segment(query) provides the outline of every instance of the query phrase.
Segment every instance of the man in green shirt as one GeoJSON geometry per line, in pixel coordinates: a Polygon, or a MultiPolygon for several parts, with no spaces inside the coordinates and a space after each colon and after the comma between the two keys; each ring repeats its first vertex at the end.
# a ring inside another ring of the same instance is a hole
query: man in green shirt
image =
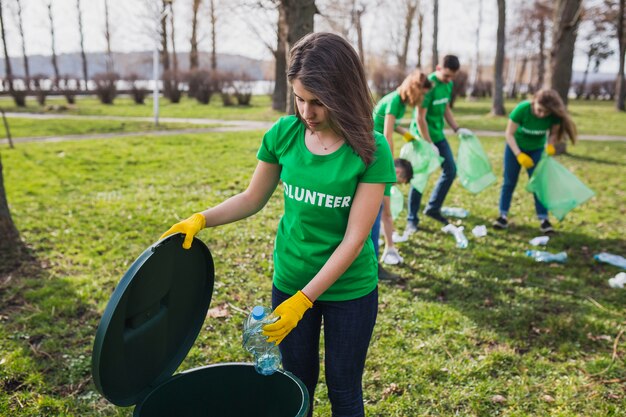
{"type": "MultiPolygon", "coordinates": [[[[472,133],[464,129],[460,130],[452,114],[450,107],[453,85],[453,79],[460,67],[459,59],[453,55],[446,55],[441,65],[437,65],[436,71],[428,76],[433,88],[425,95],[421,105],[415,107],[409,133],[420,137],[432,145],[438,154],[444,158],[442,165],[442,173],[432,193],[424,212],[428,216],[444,224],[448,224],[448,220],[441,215],[441,207],[456,175],[456,165],[449,145],[444,134],[444,119],[454,132],[465,133],[472,133]]],[[[420,206],[422,194],[412,186],[409,195],[409,211],[406,235],[416,231],[419,220],[417,213],[420,206]]]]}

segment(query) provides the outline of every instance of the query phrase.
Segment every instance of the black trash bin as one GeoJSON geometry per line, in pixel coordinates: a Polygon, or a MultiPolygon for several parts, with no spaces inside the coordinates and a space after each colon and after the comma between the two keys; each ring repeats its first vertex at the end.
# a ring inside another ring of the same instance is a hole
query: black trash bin
{"type": "Polygon", "coordinates": [[[136,405],[133,416],[138,417],[246,417],[304,417],[308,411],[309,401],[307,389],[301,381],[289,372],[279,370],[269,377],[258,374],[251,363],[222,363],[189,370],[172,376],[185,357],[201,330],[211,299],[214,281],[214,267],[210,251],[202,241],[195,239],[190,250],[182,249],[182,235],[178,234],[164,239],[149,248],[131,265],[111,296],[96,333],[92,358],[92,375],[98,391],[111,402],[119,406],[136,405]]]}

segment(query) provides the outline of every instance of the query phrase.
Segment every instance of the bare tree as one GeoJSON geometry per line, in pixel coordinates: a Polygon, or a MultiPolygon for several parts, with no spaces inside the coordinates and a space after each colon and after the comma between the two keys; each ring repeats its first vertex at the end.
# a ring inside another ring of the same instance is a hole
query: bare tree
{"type": "Polygon", "coordinates": [[[217,16],[215,4],[215,0],[209,0],[210,9],[209,9],[211,25],[211,45],[212,43],[211,52],[211,69],[215,71],[217,68],[217,62],[216,43],[217,21],[217,16]]]}
{"type": "Polygon", "coordinates": [[[169,5],[170,11],[169,9],[170,21],[171,31],[170,36],[172,48],[172,68],[175,76],[177,77],[178,67],[178,62],[175,43],[175,28],[174,21],[175,23],[174,15],[173,2],[170,2],[169,5]]]}
{"type": "MultiPolygon", "coordinates": [[[[169,50],[168,45],[167,14],[168,0],[162,0],[161,13],[160,17],[161,27],[160,33],[161,41],[161,63],[163,67],[163,73],[168,72],[170,68],[169,50]]],[[[165,93],[167,96],[167,89],[165,93]]]]}
{"type": "Polygon", "coordinates": [[[422,68],[423,41],[424,21],[424,13],[421,6],[421,2],[420,0],[417,13],[418,41],[417,50],[417,63],[416,67],[420,69],[422,68]]]}
{"type": "Polygon", "coordinates": [[[438,0],[433,0],[433,31],[432,54],[432,71],[435,71],[439,61],[438,54],[438,10],[439,4],[438,0]]]}
{"type": "Polygon", "coordinates": [[[0,260],[2,261],[3,267],[5,262],[14,252],[17,243],[20,241],[19,234],[12,219],[7,199],[4,185],[2,161],[0,156],[0,260]]]}
{"type": "Polygon", "coordinates": [[[409,42],[411,38],[414,17],[419,6],[419,0],[405,0],[403,9],[404,22],[402,38],[402,47],[397,56],[399,68],[403,71],[406,70],[409,42]]]}
{"type": "Polygon", "coordinates": [[[498,17],[497,40],[496,53],[494,67],[494,83],[492,111],[493,115],[505,115],[503,91],[503,71],[505,51],[505,26],[506,18],[505,11],[506,7],[505,0],[497,0],[498,10],[498,17]]]}
{"type": "Polygon", "coordinates": [[[199,67],[198,46],[198,39],[197,35],[198,25],[198,14],[199,10],[202,0],[192,0],[192,12],[190,48],[190,55],[189,53],[190,64],[189,66],[191,71],[199,67]]]}
{"type": "Polygon", "coordinates": [[[82,17],[81,8],[81,4],[80,0],[76,0],[76,6],[78,19],[79,35],[82,64],[82,66],[85,91],[88,87],[88,74],[87,61],[85,53],[84,44],[84,37],[82,17]]]}
{"type": "Polygon", "coordinates": [[[625,22],[626,18],[625,9],[626,0],[619,0],[618,12],[616,18],[616,29],[619,46],[619,68],[617,76],[616,91],[616,108],[620,111],[626,111],[626,82],[624,74],[625,67],[626,47],[626,37],[625,22]]]}
{"type": "Polygon", "coordinates": [[[26,51],[26,45],[23,24],[22,12],[23,12],[21,0],[16,0],[16,6],[17,8],[16,13],[16,17],[17,25],[21,40],[21,46],[23,58],[24,74],[26,82],[26,86],[27,90],[30,89],[30,75],[29,62],[28,57],[26,51]]]}
{"type": "Polygon", "coordinates": [[[572,64],[574,55],[574,51],[578,28],[583,10],[582,4],[582,0],[557,0],[554,11],[554,17],[553,42],[551,54],[551,70],[550,87],[557,91],[561,97],[564,103],[567,103],[572,73],[572,64]]]}
{"type": "MultiPolygon", "coordinates": [[[[296,42],[307,34],[313,32],[314,26],[314,15],[319,12],[315,4],[315,0],[280,0],[280,7],[284,8],[284,13],[287,30],[287,50],[290,50],[296,42]]],[[[291,89],[288,89],[287,108],[289,114],[294,112],[292,95],[293,93],[291,89]]]]}
{"type": "Polygon", "coordinates": [[[476,29],[475,46],[475,54],[469,85],[470,85],[469,89],[468,98],[473,97],[475,89],[477,84],[480,80],[481,76],[480,69],[480,29],[482,25],[483,15],[482,16],[483,4],[483,0],[478,0],[478,17],[476,29]]]}
{"type": "Polygon", "coordinates": [[[7,82],[9,87],[9,91],[13,94],[14,90],[13,78],[12,69],[10,58],[8,54],[5,29],[3,13],[3,5],[2,0],[0,0],[0,28],[3,44],[5,60],[5,78],[7,82]]]}
{"type": "Polygon", "coordinates": [[[365,65],[365,55],[363,43],[363,37],[362,18],[366,11],[366,6],[363,4],[358,4],[356,0],[352,1],[353,6],[351,15],[352,17],[352,24],[356,32],[358,53],[362,64],[365,65]]]}
{"type": "Polygon", "coordinates": [[[577,88],[576,91],[577,98],[579,98],[585,93],[588,74],[592,63],[594,64],[593,71],[597,72],[602,61],[604,61],[614,53],[609,44],[606,40],[598,40],[589,44],[586,49],[587,62],[581,83],[577,88]]]}
{"type": "Polygon", "coordinates": [[[49,21],[50,21],[51,45],[51,53],[52,53],[51,57],[54,73],[54,85],[58,88],[58,83],[60,79],[59,68],[58,68],[56,51],[55,44],[54,23],[52,9],[52,0],[49,0],[47,5],[49,21]]]}
{"type": "Polygon", "coordinates": [[[114,65],[111,46],[110,18],[109,13],[109,9],[108,0],[104,0],[105,16],[105,30],[104,34],[106,42],[106,73],[114,73],[114,65]]]}

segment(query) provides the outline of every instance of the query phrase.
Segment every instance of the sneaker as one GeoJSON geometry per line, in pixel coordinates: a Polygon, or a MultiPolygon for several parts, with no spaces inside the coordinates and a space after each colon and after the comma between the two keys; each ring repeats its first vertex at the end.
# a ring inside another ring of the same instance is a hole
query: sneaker
{"type": "Polygon", "coordinates": [[[541,222],[540,227],[540,231],[543,233],[552,233],[555,231],[554,230],[551,224],[548,219],[545,219],[541,222]]]}
{"type": "Polygon", "coordinates": [[[501,216],[500,215],[492,224],[492,226],[496,229],[500,229],[502,230],[508,228],[508,220],[505,218],[501,216]]]}
{"type": "Polygon", "coordinates": [[[405,233],[401,235],[394,231],[392,235],[392,239],[393,243],[399,243],[406,242],[408,239],[408,234],[405,233]]]}
{"type": "Polygon", "coordinates": [[[392,247],[393,248],[386,248],[381,258],[381,259],[384,264],[391,265],[396,265],[403,262],[403,258],[398,253],[397,249],[392,247]]]}
{"type": "Polygon", "coordinates": [[[430,217],[435,220],[440,222],[445,225],[449,224],[449,223],[448,219],[443,216],[439,210],[435,211],[436,210],[424,210],[424,212],[423,212],[425,215],[430,217]]]}
{"type": "Polygon", "coordinates": [[[384,269],[380,263],[378,265],[378,274],[379,280],[384,281],[394,282],[400,280],[401,278],[399,275],[395,274],[384,269]]]}

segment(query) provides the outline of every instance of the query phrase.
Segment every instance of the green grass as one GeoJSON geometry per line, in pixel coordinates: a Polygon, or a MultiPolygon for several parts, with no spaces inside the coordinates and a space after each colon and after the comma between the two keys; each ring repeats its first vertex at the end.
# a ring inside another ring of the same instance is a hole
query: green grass
{"type": "MultiPolygon", "coordinates": [[[[160,123],[156,129],[153,122],[141,121],[73,119],[32,119],[26,118],[13,117],[7,118],[12,138],[29,137],[36,137],[70,135],[85,134],[98,134],[140,132],[147,132],[157,130],[168,130],[202,128],[213,126],[208,124],[204,125],[185,123],[160,123]]],[[[2,137],[6,139],[6,131],[4,125],[0,125],[0,130],[3,134],[2,137]]]]}
{"type": "MultiPolygon", "coordinates": [[[[250,106],[223,106],[221,99],[218,95],[214,95],[208,105],[199,104],[195,99],[183,97],[177,105],[162,97],[159,101],[160,117],[199,118],[235,120],[275,120],[281,113],[271,110],[271,99],[265,95],[253,96],[250,106]]],[[[68,106],[63,98],[54,97],[47,100],[46,107],[40,107],[34,99],[27,100],[27,108],[15,107],[11,99],[4,97],[0,98],[0,105],[5,111],[18,112],[40,113],[42,112],[81,115],[141,116],[150,117],[153,113],[153,103],[151,97],[146,98],[144,105],[137,105],[129,97],[120,97],[116,99],[113,105],[102,105],[95,97],[76,97],[76,104],[64,110],[45,110],[50,106],[68,106]]]]}
{"type": "MultiPolygon", "coordinates": [[[[470,216],[462,221],[471,243],[463,251],[429,219],[422,219],[419,231],[399,247],[406,263],[391,269],[405,278],[396,285],[381,283],[379,314],[367,361],[364,382],[367,416],[620,416],[626,408],[624,385],[626,337],[624,290],[610,289],[606,281],[620,271],[614,267],[593,261],[593,254],[603,251],[626,255],[623,173],[626,165],[626,143],[582,142],[558,159],[598,194],[555,226],[559,232],[548,244],[548,251],[567,251],[569,259],[565,265],[536,263],[524,255],[529,240],[538,234],[531,196],[523,190],[527,180],[522,177],[513,201],[512,228],[503,234],[490,229],[488,236],[477,240],[468,232],[477,224],[488,224],[496,215],[502,163],[502,137],[481,140],[500,180],[478,196],[467,193],[456,181],[445,204],[468,208],[470,216]]],[[[2,149],[5,181],[13,218],[36,261],[0,278],[0,416],[130,416],[132,410],[114,407],[99,396],[90,378],[90,360],[96,327],[113,289],[132,262],[174,222],[245,189],[256,162],[255,155],[262,132],[220,134],[152,136],[79,142],[22,144],[13,150],[2,149]]],[[[212,250],[216,265],[216,285],[211,307],[228,306],[229,317],[206,319],[203,330],[179,370],[220,362],[251,360],[239,345],[243,315],[236,310],[270,303],[272,242],[281,213],[282,200],[280,189],[262,212],[248,219],[198,234],[212,250]]],[[[316,399],[317,416],[331,415],[322,372],[316,399]]],[[[395,225],[402,230],[406,222],[400,218],[395,225]]],[[[426,198],[436,178],[431,178],[426,198]]],[[[452,137],[454,151],[459,144],[452,137]]]]}

